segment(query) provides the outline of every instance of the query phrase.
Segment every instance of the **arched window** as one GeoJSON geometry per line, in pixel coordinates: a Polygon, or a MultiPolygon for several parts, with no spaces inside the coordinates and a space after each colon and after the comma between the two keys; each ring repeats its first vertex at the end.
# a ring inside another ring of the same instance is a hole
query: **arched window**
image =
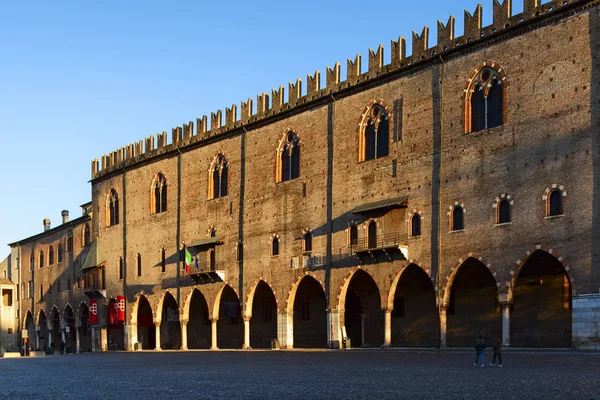
{"type": "Polygon", "coordinates": [[[57,255],[58,261],[59,263],[63,261],[63,248],[61,243],[60,245],[59,243],[57,252],[58,251],[57,255]]]}
{"type": "Polygon", "coordinates": [[[463,230],[464,228],[464,211],[462,206],[458,205],[457,205],[453,208],[452,215],[452,225],[451,230],[454,231],[463,230]]]}
{"type": "Polygon", "coordinates": [[[152,185],[152,189],[151,196],[152,196],[151,203],[152,204],[151,211],[153,214],[164,212],[167,210],[167,183],[166,179],[162,173],[158,173],[155,178],[152,185]]]}
{"type": "Polygon", "coordinates": [[[111,189],[111,190],[107,199],[106,208],[106,226],[112,226],[119,224],[119,200],[118,195],[115,189],[111,189]]]}
{"type": "Polygon", "coordinates": [[[350,246],[356,246],[358,243],[358,228],[357,226],[353,224],[354,225],[350,225],[349,230],[348,240],[350,246]]]}
{"type": "Polygon", "coordinates": [[[212,162],[209,172],[209,189],[208,198],[213,199],[227,196],[228,192],[228,164],[227,160],[223,154],[218,154],[212,162]]]}
{"type": "Polygon", "coordinates": [[[509,200],[505,198],[500,200],[497,205],[497,224],[503,224],[511,222],[510,204],[509,200]]]}
{"type": "Polygon", "coordinates": [[[30,257],[30,271],[33,271],[35,263],[35,258],[33,252],[32,253],[30,257]]]}
{"type": "Polygon", "coordinates": [[[90,244],[91,236],[89,224],[85,224],[83,227],[82,244],[84,247],[89,245],[90,244]]]}
{"type": "Polygon", "coordinates": [[[72,230],[69,230],[67,234],[67,251],[72,251],[73,249],[73,234],[72,230]]]}
{"type": "Polygon", "coordinates": [[[375,221],[370,221],[368,225],[368,248],[371,249],[377,248],[377,225],[375,221]]]}
{"type": "Polygon", "coordinates": [[[141,254],[138,253],[137,256],[137,275],[139,278],[142,274],[142,259],[141,254]]]}
{"type": "Polygon", "coordinates": [[[548,216],[558,216],[563,215],[563,195],[561,191],[556,189],[552,191],[548,197],[548,216]]]}
{"type": "Polygon", "coordinates": [[[474,76],[469,82],[466,92],[464,109],[465,113],[464,123],[465,129],[465,133],[475,132],[500,126],[504,123],[504,113],[506,98],[506,84],[502,69],[493,67],[494,64],[490,63],[477,71],[474,76]]]}
{"type": "Polygon", "coordinates": [[[54,251],[53,246],[50,246],[49,249],[49,265],[53,265],[54,263],[54,251]]]}
{"type": "Polygon", "coordinates": [[[162,248],[161,253],[161,272],[164,273],[166,272],[166,252],[164,248],[162,248]]]}
{"type": "Polygon", "coordinates": [[[271,255],[274,256],[278,256],[279,254],[279,238],[276,234],[275,236],[273,236],[271,244],[271,255]]]}
{"type": "Polygon", "coordinates": [[[119,280],[123,280],[124,276],[124,265],[123,258],[121,257],[119,257],[119,269],[118,274],[119,280]]]}
{"type": "Polygon", "coordinates": [[[39,268],[43,268],[45,266],[44,253],[42,249],[39,254],[39,268]]]}
{"type": "Polygon", "coordinates": [[[276,182],[282,182],[298,178],[300,175],[300,142],[295,132],[290,130],[291,131],[286,132],[283,138],[281,139],[278,150],[277,171],[276,182]]]}
{"type": "Polygon", "coordinates": [[[311,252],[312,250],[312,235],[310,231],[308,231],[303,234],[303,252],[311,252]]]}
{"type": "Polygon", "coordinates": [[[388,114],[383,106],[379,104],[373,104],[368,110],[361,123],[360,152],[359,161],[365,161],[388,156],[389,152],[389,119],[388,114]]]}
{"type": "Polygon", "coordinates": [[[420,214],[416,213],[414,213],[411,218],[411,235],[412,237],[416,237],[421,236],[421,218],[420,214]]]}

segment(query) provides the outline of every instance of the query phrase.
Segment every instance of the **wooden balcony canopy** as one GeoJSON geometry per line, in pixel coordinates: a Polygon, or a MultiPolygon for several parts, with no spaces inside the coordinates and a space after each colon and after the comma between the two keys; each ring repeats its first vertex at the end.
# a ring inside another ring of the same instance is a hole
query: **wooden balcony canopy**
{"type": "Polygon", "coordinates": [[[217,245],[222,245],[223,243],[223,236],[219,237],[210,237],[197,240],[191,243],[188,247],[193,247],[197,248],[206,247],[213,247],[217,245]]]}
{"type": "Polygon", "coordinates": [[[408,200],[408,196],[401,196],[403,197],[398,197],[374,202],[361,205],[356,207],[349,212],[352,214],[364,214],[373,211],[384,209],[398,208],[407,207],[408,200]]]}
{"type": "Polygon", "coordinates": [[[88,252],[84,262],[81,268],[81,271],[86,271],[99,266],[103,265],[106,261],[101,252],[97,240],[94,240],[88,252]]]}

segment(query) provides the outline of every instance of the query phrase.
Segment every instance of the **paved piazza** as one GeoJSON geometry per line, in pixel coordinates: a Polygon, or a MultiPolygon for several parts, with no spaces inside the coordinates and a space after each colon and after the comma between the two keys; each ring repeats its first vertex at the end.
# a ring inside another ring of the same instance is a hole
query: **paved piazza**
{"type": "MultiPolygon", "coordinates": [[[[449,351],[353,350],[349,351],[227,351],[110,353],[75,355],[22,359],[0,359],[0,399],[99,399],[206,398],[215,399],[260,398],[299,399],[330,398],[334,399],[369,398],[374,400],[400,398],[421,399],[435,398],[488,399],[534,398],[539,399],[600,399],[600,354],[545,352],[504,353],[504,368],[474,368],[471,351],[449,351]]],[[[490,361],[490,353],[486,353],[486,362],[490,361]]]]}

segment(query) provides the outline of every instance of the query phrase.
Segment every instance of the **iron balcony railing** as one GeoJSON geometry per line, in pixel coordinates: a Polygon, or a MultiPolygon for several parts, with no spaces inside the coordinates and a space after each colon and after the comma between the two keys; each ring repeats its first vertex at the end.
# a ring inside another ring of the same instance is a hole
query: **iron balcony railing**
{"type": "Polygon", "coordinates": [[[397,232],[395,233],[391,233],[371,236],[355,239],[349,247],[351,252],[361,252],[373,250],[379,250],[395,248],[407,242],[407,235],[402,235],[397,232]]]}
{"type": "Polygon", "coordinates": [[[204,273],[209,272],[213,272],[218,270],[218,266],[216,261],[208,261],[200,262],[200,261],[196,264],[194,261],[190,266],[190,274],[204,273]]]}

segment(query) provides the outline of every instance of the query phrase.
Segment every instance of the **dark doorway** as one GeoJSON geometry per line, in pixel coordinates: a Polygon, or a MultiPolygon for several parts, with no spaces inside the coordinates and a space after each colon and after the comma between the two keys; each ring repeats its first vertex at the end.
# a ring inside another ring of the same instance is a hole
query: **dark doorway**
{"type": "Polygon", "coordinates": [[[237,349],[241,348],[243,344],[244,328],[243,321],[241,317],[240,303],[236,293],[230,286],[226,285],[223,290],[219,306],[219,317],[217,325],[218,335],[218,339],[217,344],[219,348],[230,349],[237,349]]]}
{"type": "Polygon", "coordinates": [[[323,348],[327,347],[327,318],[326,311],[327,307],[325,294],[320,283],[310,276],[305,276],[299,284],[294,300],[293,325],[293,342],[295,348],[323,348]]]}
{"type": "Polygon", "coordinates": [[[108,304],[107,314],[108,316],[108,322],[107,326],[108,330],[108,350],[124,350],[124,321],[119,321],[118,316],[118,304],[115,299],[111,299],[108,304]]]}
{"type": "Polygon", "coordinates": [[[499,304],[496,282],[493,275],[483,263],[473,258],[469,258],[460,266],[452,284],[449,303],[447,309],[447,345],[457,347],[472,347],[477,337],[481,334],[489,345],[502,338],[501,317],[501,312],[499,304]]]}
{"type": "Polygon", "coordinates": [[[91,331],[89,321],[89,311],[88,307],[85,303],[81,303],[79,310],[79,321],[80,325],[76,328],[79,330],[80,340],[80,350],[83,352],[91,352],[92,343],[91,338],[91,331]]]}
{"type": "Polygon", "coordinates": [[[160,330],[160,337],[161,341],[160,345],[162,349],[167,349],[176,350],[181,348],[181,327],[179,317],[179,313],[177,304],[173,296],[168,291],[165,295],[163,302],[161,323],[160,330]]]}
{"type": "Polygon", "coordinates": [[[260,281],[255,291],[252,306],[252,317],[250,321],[250,346],[253,348],[270,348],[271,340],[277,338],[277,311],[276,300],[272,290],[264,281],[260,281]]]}
{"type": "Polygon", "coordinates": [[[209,349],[211,346],[211,323],[209,319],[208,305],[202,293],[196,289],[193,293],[190,302],[189,320],[187,325],[188,341],[188,349],[209,349]]]}
{"type": "Polygon", "coordinates": [[[569,279],[563,266],[555,257],[543,251],[536,251],[529,258],[521,270],[516,281],[511,312],[511,346],[519,347],[571,348],[572,328],[571,291],[569,279]]]}
{"type": "Polygon", "coordinates": [[[52,341],[49,346],[53,346],[58,355],[60,351],[60,344],[62,340],[60,329],[61,325],[60,315],[57,308],[53,308],[51,315],[52,315],[52,341]]]}
{"type": "Polygon", "coordinates": [[[139,300],[137,316],[138,344],[139,342],[143,349],[156,349],[156,337],[155,326],[153,320],[151,307],[146,297],[142,295],[139,300]]]}
{"type": "Polygon", "coordinates": [[[354,274],[348,288],[345,301],[345,322],[346,334],[351,340],[351,346],[374,347],[379,347],[383,344],[384,338],[384,314],[381,308],[381,300],[378,288],[375,282],[369,274],[361,269],[354,274]]]}
{"type": "Polygon", "coordinates": [[[38,333],[39,345],[37,350],[46,351],[49,346],[48,336],[49,332],[47,324],[47,320],[45,312],[41,309],[39,316],[39,325],[40,329],[38,333]]]}
{"type": "Polygon", "coordinates": [[[392,320],[392,345],[406,347],[437,347],[439,343],[439,314],[436,304],[434,287],[430,278],[422,269],[415,265],[409,265],[404,271],[397,285],[394,300],[394,308],[391,316],[392,320]]]}
{"type": "Polygon", "coordinates": [[[64,312],[65,326],[65,353],[76,353],[76,340],[75,321],[74,314],[70,305],[67,305],[64,312]]]}

